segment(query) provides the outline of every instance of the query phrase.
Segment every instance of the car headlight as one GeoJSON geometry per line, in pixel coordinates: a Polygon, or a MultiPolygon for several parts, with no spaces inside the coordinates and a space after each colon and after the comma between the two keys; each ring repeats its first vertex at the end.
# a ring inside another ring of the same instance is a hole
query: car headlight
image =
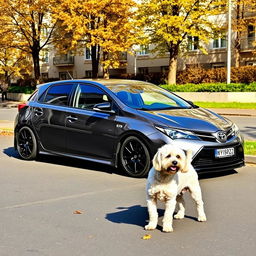
{"type": "Polygon", "coordinates": [[[232,127],[232,135],[235,136],[239,136],[237,135],[241,132],[240,131],[239,127],[235,124],[233,124],[232,127]]]}
{"type": "Polygon", "coordinates": [[[201,139],[192,133],[193,132],[187,131],[177,130],[169,128],[165,128],[157,126],[155,126],[158,130],[164,133],[170,137],[170,138],[174,140],[177,139],[186,139],[195,140],[199,140],[201,139]]]}

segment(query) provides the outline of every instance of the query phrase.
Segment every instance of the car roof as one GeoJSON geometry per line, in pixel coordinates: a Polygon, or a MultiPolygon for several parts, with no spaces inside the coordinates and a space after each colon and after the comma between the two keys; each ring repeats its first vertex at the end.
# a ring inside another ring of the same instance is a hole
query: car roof
{"type": "Polygon", "coordinates": [[[136,80],[122,79],[104,79],[98,78],[100,79],[82,79],[64,80],[60,80],[47,83],[37,85],[37,88],[48,85],[56,84],[64,82],[66,83],[71,82],[92,82],[100,84],[105,86],[112,85],[138,85],[138,83],[143,84],[149,84],[148,82],[136,80]]]}

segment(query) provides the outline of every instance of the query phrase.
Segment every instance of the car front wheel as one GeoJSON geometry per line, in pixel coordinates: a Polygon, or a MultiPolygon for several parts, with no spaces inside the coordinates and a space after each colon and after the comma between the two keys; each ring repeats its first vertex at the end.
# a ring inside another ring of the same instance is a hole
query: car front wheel
{"type": "Polygon", "coordinates": [[[36,138],[33,131],[29,128],[29,127],[25,126],[18,131],[16,136],[17,144],[17,150],[21,158],[27,160],[33,160],[36,158],[37,154],[37,143],[36,138]]]}
{"type": "Polygon", "coordinates": [[[148,172],[150,168],[150,163],[151,163],[149,150],[148,149],[144,143],[138,138],[134,136],[129,136],[131,137],[126,138],[122,144],[120,150],[120,162],[123,169],[129,176],[134,177],[144,177],[148,172]]]}

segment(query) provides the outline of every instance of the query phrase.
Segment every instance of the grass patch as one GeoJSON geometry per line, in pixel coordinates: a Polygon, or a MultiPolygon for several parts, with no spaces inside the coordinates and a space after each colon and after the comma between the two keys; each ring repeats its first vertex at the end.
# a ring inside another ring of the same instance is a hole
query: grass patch
{"type": "Polygon", "coordinates": [[[256,109],[256,103],[249,103],[231,102],[195,102],[193,103],[201,107],[206,108],[227,108],[244,109],[256,109]]]}
{"type": "Polygon", "coordinates": [[[245,155],[256,155],[256,141],[245,141],[244,147],[245,155]]]}

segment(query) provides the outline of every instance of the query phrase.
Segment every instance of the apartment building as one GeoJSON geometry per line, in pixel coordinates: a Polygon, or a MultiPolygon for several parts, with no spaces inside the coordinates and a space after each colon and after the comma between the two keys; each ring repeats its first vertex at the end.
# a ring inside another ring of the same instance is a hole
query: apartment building
{"type": "MultiPolygon", "coordinates": [[[[72,55],[74,54],[58,55],[52,48],[48,51],[44,52],[41,65],[41,73],[43,79],[59,79],[82,78],[90,78],[92,74],[91,59],[90,49],[84,49],[82,54],[72,55]]],[[[203,53],[199,48],[200,43],[197,37],[188,37],[187,44],[187,50],[178,60],[178,70],[183,70],[190,67],[217,68],[226,66],[227,58],[227,43],[226,34],[225,31],[222,35],[211,40],[209,42],[205,47],[207,50],[207,54],[203,53]]],[[[169,57],[167,53],[163,56],[151,52],[153,45],[146,45],[138,47],[133,53],[134,54],[124,53],[120,54],[120,67],[117,69],[110,69],[110,77],[120,77],[128,75],[133,75],[155,73],[164,73],[168,68],[169,57]]],[[[255,26],[248,22],[255,17],[255,13],[247,13],[246,16],[248,23],[247,27],[240,36],[240,65],[256,65],[256,56],[255,52],[256,48],[255,41],[255,26]]],[[[227,15],[224,14],[214,19],[221,25],[219,26],[226,27],[227,15]]],[[[234,54],[234,49],[237,33],[233,31],[232,36],[232,51],[234,54]]],[[[232,64],[234,67],[235,59],[235,55],[232,53],[232,64]]],[[[99,67],[99,75],[102,75],[102,67],[99,67]]]]}

